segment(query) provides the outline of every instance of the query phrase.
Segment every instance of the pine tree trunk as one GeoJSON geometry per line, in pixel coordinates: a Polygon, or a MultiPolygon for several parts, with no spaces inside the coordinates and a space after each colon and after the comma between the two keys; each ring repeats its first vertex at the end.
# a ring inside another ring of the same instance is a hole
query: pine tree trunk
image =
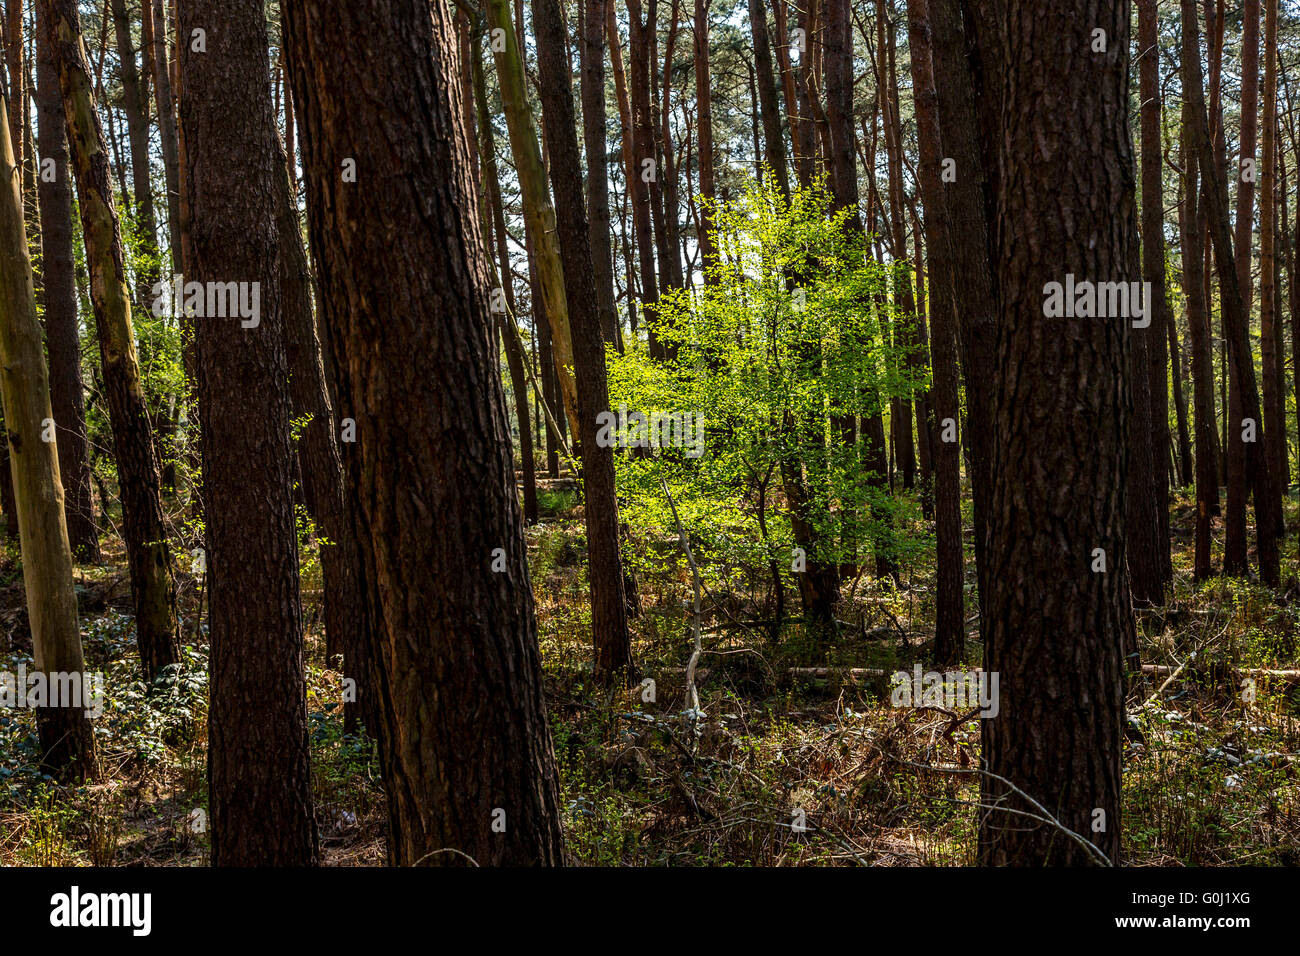
{"type": "Polygon", "coordinates": [[[937,579],[934,656],[937,663],[951,663],[961,658],[965,639],[963,552],[961,506],[960,455],[956,426],[960,411],[957,368],[956,303],[953,268],[954,242],[941,175],[941,165],[944,155],[932,61],[932,39],[927,0],[908,0],[909,38],[919,153],[918,174],[923,205],[930,278],[930,353],[933,372],[932,404],[934,428],[933,455],[937,579]]]}
{"type": "MultiPolygon", "coordinates": [[[[1137,54],[1140,74],[1141,171],[1142,209],[1142,279],[1150,284],[1150,297],[1147,303],[1149,327],[1134,330],[1134,344],[1144,338],[1149,360],[1149,442],[1153,459],[1152,494],[1157,526],[1154,559],[1158,562],[1161,597],[1173,578],[1170,550],[1169,503],[1171,459],[1168,414],[1168,329],[1172,321],[1165,285],[1164,200],[1162,175],[1161,102],[1160,98],[1157,0],[1140,0],[1137,54]]],[[[1137,582],[1133,584],[1135,597],[1139,597],[1137,582]]]]}
{"type": "Polygon", "coordinates": [[[149,126],[148,113],[132,40],[131,25],[125,0],[110,0],[119,65],[119,76],[122,87],[122,103],[126,117],[133,189],[131,199],[134,214],[136,235],[132,239],[141,245],[144,255],[137,276],[137,303],[149,302],[149,292],[158,280],[156,227],[149,161],[149,126]]]}
{"type": "Polygon", "coordinates": [[[491,340],[488,271],[472,199],[467,140],[455,99],[455,45],[448,5],[441,0],[357,0],[351,4],[294,0],[285,3],[286,39],[308,186],[310,228],[340,381],[339,411],[356,419],[358,442],[348,451],[350,480],[367,534],[361,540],[368,577],[385,724],[380,751],[389,806],[390,861],[398,865],[465,865],[465,855],[482,865],[559,865],[563,860],[558,783],[545,707],[526,556],[507,438],[505,406],[491,340]],[[343,182],[339,164],[343,155],[356,159],[357,182],[343,182]]]}
{"type": "Polygon", "coordinates": [[[710,0],[694,0],[694,71],[697,114],[696,118],[699,191],[701,202],[701,228],[699,238],[702,264],[706,267],[705,282],[711,282],[707,268],[718,255],[716,239],[714,235],[714,212],[711,205],[715,202],[715,163],[713,135],[712,98],[713,78],[710,73],[709,57],[710,49],[710,0]]]}
{"type": "Polygon", "coordinates": [[[229,318],[203,314],[195,322],[205,507],[205,541],[210,630],[209,797],[213,866],[313,865],[320,855],[312,809],[296,530],[293,511],[290,376],[284,340],[293,335],[287,300],[281,283],[283,247],[279,222],[288,198],[271,99],[265,16],[261,0],[186,0],[178,23],[183,36],[202,26],[214,47],[205,53],[182,47],[179,66],[188,94],[181,104],[181,123],[188,147],[185,179],[191,213],[192,281],[247,284],[259,313],[255,327],[244,313],[229,318]]]}
{"type": "MultiPolygon", "coordinates": [[[[1132,642],[1133,625],[1126,571],[1125,513],[1129,323],[1124,318],[1044,318],[1044,284],[1073,275],[1101,281],[1128,281],[1135,278],[1134,159],[1127,129],[1129,3],[1064,0],[1048,7],[981,0],[978,38],[986,95],[1000,105],[998,126],[988,131],[997,183],[992,221],[1001,326],[993,375],[992,496],[984,672],[1000,674],[1000,713],[982,723],[982,769],[1014,784],[1069,830],[1090,840],[1112,863],[1118,858],[1124,680],[1121,648],[1132,642]],[[1104,29],[1110,48],[1080,67],[1079,23],[1104,29]],[[1043,110],[1043,102],[1069,102],[1070,110],[1043,110]],[[1068,407],[1061,405],[1062,382],[1070,382],[1068,407]],[[1097,573],[1098,549],[1104,550],[1105,572],[1097,573]],[[1087,490],[1088,508],[1079,508],[1077,495],[1087,490]]],[[[979,856],[983,865],[1096,865],[1099,856],[1051,825],[993,808],[980,819],[979,856]]],[[[982,779],[981,805],[1035,813],[1033,807],[995,776],[982,779]]]]}
{"type": "Polygon", "coordinates": [[[517,324],[517,311],[507,243],[507,234],[496,157],[495,139],[488,106],[481,40],[474,43],[472,73],[481,142],[480,151],[488,204],[495,237],[498,262],[497,279],[506,299],[507,315],[498,315],[498,322],[504,342],[520,436],[520,453],[523,476],[524,520],[527,525],[535,524],[539,517],[533,440],[523,351],[517,324]]]}
{"type": "Polygon", "coordinates": [[[1190,132],[1191,122],[1189,102],[1184,98],[1181,124],[1183,175],[1183,204],[1180,217],[1181,244],[1192,366],[1196,462],[1195,485],[1197,507],[1196,514],[1194,578],[1198,582],[1213,575],[1212,552],[1212,517],[1219,513],[1218,488],[1218,457],[1215,446],[1216,434],[1213,360],[1208,307],[1205,296],[1203,210],[1200,200],[1199,163],[1190,132]]]}
{"type": "Polygon", "coordinates": [[[587,165],[586,204],[589,214],[589,232],[602,336],[605,342],[612,344],[616,341],[616,313],[614,301],[613,270],[607,163],[607,140],[604,60],[606,7],[613,0],[583,0],[585,7],[581,40],[581,88],[583,131],[587,165]]]}
{"type": "Polygon", "coordinates": [[[945,158],[952,158],[954,180],[944,183],[951,232],[954,238],[952,266],[957,297],[957,328],[969,426],[960,430],[969,446],[974,525],[974,544],[981,609],[980,628],[982,636],[987,625],[987,539],[992,502],[991,448],[993,391],[991,385],[997,331],[996,280],[991,261],[991,239],[986,210],[993,170],[986,169],[979,135],[984,122],[977,108],[975,78],[979,64],[972,37],[967,36],[958,0],[929,0],[934,72],[945,158]]]}
{"type": "MultiPolygon", "coordinates": [[[[624,128],[624,136],[632,138],[633,148],[629,182],[633,197],[633,226],[638,250],[643,313],[647,330],[649,355],[653,359],[663,359],[664,353],[655,330],[655,304],[658,300],[659,288],[655,256],[652,217],[652,199],[647,176],[657,176],[653,123],[650,102],[650,34],[656,29],[653,20],[643,20],[640,0],[629,0],[627,5],[629,17],[629,68],[627,77],[632,129],[624,128]]],[[[607,32],[616,37],[616,26],[607,26],[607,32]]]]}
{"type": "MultiPolygon", "coordinates": [[[[1230,357],[1230,367],[1241,387],[1236,391],[1237,400],[1229,403],[1239,409],[1229,430],[1229,462],[1244,459],[1245,480],[1253,491],[1260,575],[1266,585],[1276,587],[1280,581],[1274,508],[1270,506],[1273,492],[1271,473],[1258,433],[1262,419],[1249,338],[1248,317],[1238,278],[1228,220],[1227,188],[1215,165],[1201,85],[1201,66],[1196,43],[1199,32],[1194,0],[1182,0],[1184,23],[1183,53],[1184,93],[1190,100],[1192,133],[1203,177],[1203,200],[1207,208],[1211,236],[1219,269],[1224,326],[1230,357]],[[1246,441],[1246,419],[1255,422],[1256,441],[1246,441]]],[[[1244,573],[1244,554],[1225,554],[1225,573],[1244,573]]],[[[1233,519],[1233,504],[1230,484],[1229,521],[1233,519]]]]}
{"type": "Polygon", "coordinates": [[[747,0],[754,51],[757,90],[762,122],[764,149],[766,164],[776,178],[777,188],[783,197],[789,197],[789,182],[784,141],[781,126],[780,109],[772,59],[765,5],[762,0],[747,0]]]}
{"type": "Polygon", "coordinates": [[[565,291],[565,280],[556,229],[556,213],[547,188],[546,170],[536,129],[527,101],[521,48],[511,21],[508,0],[487,0],[487,17],[492,28],[503,30],[503,49],[494,50],[503,105],[506,115],[512,152],[520,184],[524,214],[532,240],[537,273],[550,331],[555,370],[570,429],[575,434],[579,434],[579,404],[574,372],[573,343],[565,291]]]}
{"type": "Polygon", "coordinates": [[[1277,166],[1276,143],[1277,108],[1277,0],[1265,0],[1264,84],[1263,121],[1260,167],[1260,263],[1261,367],[1264,414],[1264,435],[1268,465],[1275,479],[1272,502],[1276,507],[1275,521],[1278,535],[1285,535],[1282,510],[1282,496],[1288,471],[1284,406],[1285,394],[1281,386],[1280,365],[1282,361],[1276,279],[1277,269],[1276,245],[1277,229],[1277,166]]]}
{"type": "Polygon", "coordinates": [[[618,506],[616,497],[613,448],[597,443],[600,416],[609,410],[605,360],[584,201],[576,122],[566,50],[566,32],[559,0],[532,0],[544,126],[551,153],[550,176],[557,209],[557,227],[573,341],[574,371],[578,386],[579,413],[576,433],[581,457],[591,603],[595,678],[609,683],[630,678],[632,664],[619,541],[618,506]]]}

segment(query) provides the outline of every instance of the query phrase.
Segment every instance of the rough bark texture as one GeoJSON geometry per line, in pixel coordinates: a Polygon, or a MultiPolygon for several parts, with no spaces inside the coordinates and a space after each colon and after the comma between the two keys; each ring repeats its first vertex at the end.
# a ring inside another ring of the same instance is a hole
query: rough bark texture
{"type": "Polygon", "coordinates": [[[356,418],[358,442],[348,450],[349,475],[366,533],[361,539],[367,579],[384,719],[381,756],[389,805],[389,858],[398,865],[464,865],[458,850],[482,864],[551,865],[563,862],[558,784],[545,711],[526,556],[508,449],[504,401],[490,343],[489,277],[472,200],[467,141],[456,104],[455,42],[447,3],[422,0],[362,0],[346,5],[313,0],[285,2],[286,36],[308,185],[310,229],[319,264],[324,317],[339,373],[340,413],[356,418]],[[343,183],[339,165],[345,156],[356,160],[357,183],[343,183]]]}
{"type": "Polygon", "coordinates": [[[205,530],[210,639],[209,786],[213,866],[310,865],[318,861],[318,847],[312,808],[297,552],[293,502],[285,306],[279,269],[281,242],[276,219],[287,198],[276,182],[284,173],[271,102],[265,18],[261,0],[189,0],[181,8],[180,29],[184,36],[201,25],[208,33],[207,53],[182,47],[179,67],[189,94],[181,103],[181,122],[189,148],[185,180],[192,217],[193,282],[258,284],[259,324],[246,328],[240,316],[203,315],[195,323],[206,525],[205,530]]]}
{"type": "Polygon", "coordinates": [[[38,4],[36,37],[37,61],[36,99],[40,158],[54,160],[54,178],[38,177],[41,230],[42,300],[49,357],[51,401],[56,427],[60,472],[64,488],[67,530],[74,557],[97,564],[101,559],[88,459],[84,399],[80,365],[80,335],[73,246],[72,189],[65,124],[57,70],[51,59],[42,6],[38,4]]]}
{"type": "Polygon", "coordinates": [[[163,667],[178,661],[176,601],[171,559],[159,498],[159,474],[141,382],[124,269],[122,243],[112,193],[102,128],[94,106],[75,0],[42,0],[53,59],[58,69],[79,204],[108,407],[113,434],[123,516],[123,526],[135,608],[139,650],[145,679],[150,683],[163,667]]]}
{"type": "MultiPolygon", "coordinates": [[[[1044,317],[1044,286],[1071,273],[1101,281],[1133,281],[1134,159],[1128,131],[1128,3],[1118,0],[1064,0],[1048,8],[989,0],[980,3],[979,40],[987,95],[1000,105],[998,126],[991,130],[997,183],[994,263],[999,282],[998,345],[993,375],[992,500],[984,671],[1000,674],[1000,713],[982,724],[982,766],[1025,792],[1072,832],[1086,836],[1114,862],[1120,845],[1120,770],[1124,683],[1121,650],[1134,630],[1127,581],[1124,527],[1127,461],[1129,322],[1119,319],[1044,317]],[[1082,40],[1081,22],[1106,30],[1109,52],[1094,55],[1082,40]],[[1104,549],[1105,572],[1095,573],[1096,549],[1104,549]],[[1097,809],[1105,814],[1105,830],[1093,832],[1097,809]],[[1070,103],[1068,111],[1042,108],[1053,102],[1070,103]]],[[[1082,846],[1051,825],[995,809],[980,816],[979,853],[984,865],[1079,865],[1097,862],[1082,846]]],[[[985,777],[981,787],[984,806],[1035,812],[1001,781],[985,777]]]]}

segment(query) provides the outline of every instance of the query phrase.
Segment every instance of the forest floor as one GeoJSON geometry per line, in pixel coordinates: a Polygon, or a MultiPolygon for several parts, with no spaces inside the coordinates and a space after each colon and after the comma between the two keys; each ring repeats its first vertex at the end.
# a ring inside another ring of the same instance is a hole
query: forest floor
{"type": "MultiPolygon", "coordinates": [[[[977,826],[979,721],[967,713],[891,706],[887,674],[927,663],[934,613],[933,565],[903,570],[898,585],[863,574],[847,593],[838,634],[811,640],[796,619],[774,636],[765,571],[736,570],[732,587],[705,595],[697,713],[687,707],[685,666],[692,652],[692,588],[689,567],[671,552],[638,579],[639,615],[632,621],[635,653],[645,684],[611,697],[591,683],[582,510],[562,487],[542,493],[543,520],[526,531],[570,858],[576,865],[967,865],[974,862],[977,826]]],[[[1124,861],[1130,865],[1300,865],[1300,689],[1288,681],[1257,674],[1244,692],[1249,670],[1300,667],[1300,567],[1289,539],[1282,592],[1241,581],[1191,582],[1192,503],[1179,497],[1172,510],[1176,589],[1168,607],[1139,617],[1142,662],[1179,670],[1134,678],[1129,692],[1124,781],[1124,861]]],[[[62,790],[38,771],[34,720],[29,710],[0,710],[0,865],[203,865],[207,862],[205,757],[206,643],[193,624],[202,582],[179,576],[186,626],[185,662],[165,692],[147,695],[139,677],[121,544],[106,538],[105,564],[77,568],[88,668],[105,673],[107,706],[95,726],[104,779],[92,785],[62,790]]],[[[372,865],[384,862],[384,798],[372,744],[346,733],[336,704],[341,677],[324,659],[318,568],[308,545],[303,560],[313,787],[325,865],[372,865]]],[[[0,668],[31,667],[31,649],[15,543],[0,560],[0,668]]],[[[964,667],[977,668],[982,650],[971,618],[964,667]]],[[[1300,528],[1300,509],[1291,498],[1288,525],[1300,528]]],[[[788,615],[798,614],[797,595],[787,594],[788,615]]],[[[971,579],[967,607],[976,607],[971,579]]]]}

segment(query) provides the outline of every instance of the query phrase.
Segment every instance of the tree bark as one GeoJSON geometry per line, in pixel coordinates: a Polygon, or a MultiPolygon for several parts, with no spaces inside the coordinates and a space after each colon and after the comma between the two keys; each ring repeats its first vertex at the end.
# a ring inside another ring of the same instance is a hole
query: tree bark
{"type": "MultiPolygon", "coordinates": [[[[1125,556],[1129,341],[1128,319],[1044,317],[1044,286],[1072,274],[1106,282],[1135,279],[1134,159],[1128,129],[1129,3],[1068,0],[1046,7],[980,0],[978,37],[987,95],[1000,105],[998,125],[989,131],[995,172],[994,261],[1000,292],[996,320],[1000,326],[993,378],[992,495],[984,671],[1001,675],[1000,713],[982,722],[982,767],[1025,792],[1065,827],[1088,838],[1114,863],[1119,853],[1121,762],[1124,686],[1122,652],[1133,632],[1125,556]],[[1107,54],[1088,54],[1079,23],[1103,29],[1110,41],[1107,54]],[[1044,102],[1069,102],[1070,110],[1043,110],[1044,102]],[[1068,404],[1061,403],[1061,383],[1070,382],[1068,404]],[[1105,572],[1097,574],[1098,548],[1104,550],[1105,572]]],[[[982,865],[1095,865],[1097,858],[1053,826],[997,809],[1036,812],[1000,779],[982,780],[980,829],[979,854],[982,865]]]]}
{"type": "Polygon", "coordinates": [[[466,136],[457,106],[455,46],[450,13],[444,0],[359,0],[350,4],[293,0],[285,3],[286,37],[308,186],[310,230],[318,257],[325,320],[339,373],[340,410],[356,419],[357,443],[348,453],[350,481],[366,534],[361,538],[385,721],[380,753],[389,805],[389,859],[396,865],[464,865],[466,855],[481,865],[557,865],[563,862],[558,780],[552,754],[523,537],[507,440],[505,406],[491,343],[488,272],[472,197],[466,136]],[[339,165],[346,156],[356,161],[357,183],[343,182],[339,165]]]}
{"type": "Polygon", "coordinates": [[[185,37],[201,26],[212,44],[206,53],[182,46],[179,66],[188,94],[181,104],[181,123],[188,147],[185,179],[191,213],[192,282],[246,284],[259,309],[258,324],[248,327],[245,316],[202,315],[194,324],[198,365],[197,395],[201,429],[210,635],[209,790],[213,866],[313,865],[319,856],[312,806],[290,434],[291,413],[285,340],[289,332],[281,280],[282,243],[277,218],[284,215],[288,191],[276,182],[284,173],[271,100],[265,16],[260,0],[186,0],[178,28],[185,37]]]}

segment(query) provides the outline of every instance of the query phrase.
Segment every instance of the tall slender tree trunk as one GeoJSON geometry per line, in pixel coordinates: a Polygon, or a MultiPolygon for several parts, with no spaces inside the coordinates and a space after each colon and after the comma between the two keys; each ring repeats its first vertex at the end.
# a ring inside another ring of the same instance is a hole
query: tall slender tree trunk
{"type": "Polygon", "coordinates": [[[156,226],[149,157],[149,124],[148,111],[132,38],[131,21],[128,15],[126,0],[110,0],[118,55],[123,107],[126,117],[133,191],[130,200],[135,219],[136,235],[133,239],[140,244],[143,255],[137,274],[137,303],[148,302],[148,294],[158,279],[156,226]]]}
{"type": "MultiPolygon", "coordinates": [[[[19,521],[23,579],[36,671],[49,676],[72,675],[85,688],[85,672],[73,578],[72,557],[66,530],[63,495],[55,443],[47,439],[53,416],[41,331],[37,314],[16,157],[6,124],[0,123],[0,168],[5,184],[0,193],[0,381],[11,470],[19,521]]],[[[56,775],[72,781],[97,776],[94,741],[84,700],[47,700],[37,713],[43,763],[56,775]]]]}
{"type": "Polygon", "coordinates": [[[957,297],[957,329],[967,405],[967,427],[960,431],[969,444],[974,526],[974,544],[981,609],[980,630],[984,636],[988,624],[986,596],[989,590],[987,545],[992,499],[992,422],[994,393],[992,379],[998,330],[995,275],[993,267],[989,214],[994,170],[987,168],[979,134],[984,124],[977,106],[975,77],[983,75],[978,50],[965,25],[958,0],[929,0],[935,84],[938,94],[939,120],[945,155],[953,160],[953,180],[944,184],[951,232],[954,238],[952,266],[957,297]]]}
{"type": "Polygon", "coordinates": [[[930,276],[930,352],[934,381],[931,397],[935,434],[933,456],[937,581],[934,655],[937,662],[948,663],[961,658],[965,639],[963,552],[961,508],[960,447],[956,439],[959,414],[956,323],[956,303],[953,266],[954,246],[941,171],[944,155],[931,50],[932,39],[927,0],[908,0],[909,38],[919,153],[918,173],[923,205],[930,276]]]}
{"type": "Polygon", "coordinates": [[[141,382],[117,216],[112,195],[103,134],[93,100],[75,0],[42,0],[53,59],[58,69],[79,204],[110,421],[113,432],[123,516],[123,528],[133,592],[139,649],[146,681],[151,683],[162,669],[178,660],[176,600],[170,551],[159,498],[159,474],[141,382]]]}
{"type": "Polygon", "coordinates": [[[38,176],[41,229],[42,299],[49,356],[51,403],[56,426],[60,474],[64,488],[67,531],[74,557],[97,564],[101,558],[88,459],[84,399],[80,363],[80,335],[73,242],[72,193],[66,132],[57,70],[51,59],[42,5],[36,5],[37,84],[35,98],[37,107],[40,156],[53,162],[53,177],[38,176]]]}
{"type": "Polygon", "coordinates": [[[612,344],[616,341],[616,312],[614,300],[613,267],[609,204],[604,56],[606,7],[613,0],[583,0],[585,7],[581,40],[581,87],[583,130],[587,166],[586,205],[589,212],[589,231],[601,332],[605,342],[612,344]]]}
{"type": "Polygon", "coordinates": [[[1265,0],[1264,84],[1263,121],[1260,166],[1260,293],[1262,381],[1266,459],[1274,477],[1272,502],[1276,509],[1275,520],[1278,535],[1285,535],[1282,499],[1287,472],[1286,435],[1284,407],[1285,397],[1281,385],[1280,365],[1282,360],[1276,278],[1277,274],[1276,240],[1277,234],[1277,166],[1276,143],[1277,106],[1277,0],[1265,0]]]}
{"type": "MultiPolygon", "coordinates": [[[[655,257],[652,215],[652,199],[648,177],[658,175],[650,94],[650,35],[656,30],[653,18],[642,19],[641,0],[628,0],[629,28],[629,68],[627,78],[632,129],[624,128],[624,137],[631,137],[633,148],[629,182],[633,197],[633,227],[638,251],[643,313],[647,327],[648,349],[651,359],[664,358],[663,348],[655,332],[655,304],[658,300],[659,288],[655,257]]],[[[615,25],[606,27],[611,37],[618,37],[615,25]]],[[[610,15],[612,23],[613,7],[611,2],[610,15]]]]}
{"type": "MultiPolygon", "coordinates": [[[[357,0],[351,4],[289,0],[284,4],[287,44],[308,184],[310,229],[319,267],[325,319],[339,372],[340,410],[356,419],[358,442],[348,453],[350,481],[366,534],[361,539],[385,721],[380,755],[389,805],[389,860],[398,865],[464,865],[466,856],[481,865],[559,865],[563,860],[558,778],[552,753],[525,551],[506,428],[504,399],[491,345],[488,271],[473,201],[467,138],[457,109],[455,45],[448,5],[441,0],[357,0]],[[357,182],[343,182],[339,165],[343,155],[356,159],[357,182]]],[[[513,32],[498,10],[496,23],[513,32]]]]}
{"type": "Polygon", "coordinates": [[[488,108],[481,40],[474,42],[472,80],[475,88],[483,174],[498,259],[498,280],[506,300],[507,314],[497,316],[505,348],[520,435],[520,452],[523,477],[524,519],[526,524],[535,524],[539,519],[533,440],[523,350],[517,323],[517,311],[507,243],[507,234],[496,157],[495,137],[488,108]]]}
{"type": "Polygon", "coordinates": [[[1212,516],[1219,514],[1217,435],[1213,373],[1213,359],[1208,306],[1205,293],[1203,210],[1200,200],[1199,161],[1191,136],[1190,104],[1184,99],[1181,126],[1183,165],[1183,204],[1180,220],[1184,283],[1187,299],[1187,315],[1192,363],[1196,463],[1195,486],[1197,506],[1196,510],[1194,576],[1198,582],[1213,575],[1211,544],[1212,516]]]}
{"type": "Polygon", "coordinates": [[[557,209],[557,226],[573,340],[574,363],[579,395],[579,413],[576,431],[581,459],[591,601],[595,677],[609,683],[633,676],[620,550],[613,448],[597,442],[600,416],[609,410],[605,363],[583,192],[575,113],[566,50],[566,32],[559,0],[533,0],[532,5],[544,123],[551,152],[550,176],[557,209]]]}
{"type": "Polygon", "coordinates": [[[171,265],[173,273],[182,273],[180,224],[179,151],[172,83],[170,76],[167,37],[167,23],[162,0],[142,0],[145,42],[152,42],[153,48],[152,64],[160,143],[167,197],[167,214],[171,265]]]}
{"type": "MultiPolygon", "coordinates": [[[[1266,585],[1274,587],[1280,582],[1274,507],[1270,506],[1273,490],[1271,475],[1258,433],[1262,418],[1249,339],[1248,317],[1238,278],[1228,219],[1227,187],[1215,166],[1201,84],[1202,78],[1197,42],[1199,33],[1194,0],[1182,0],[1184,23],[1183,49],[1184,93],[1190,101],[1193,134],[1203,178],[1203,192],[1221,285],[1221,304],[1230,359],[1230,367],[1240,385],[1240,415],[1235,415],[1228,435],[1230,443],[1239,451],[1244,447],[1245,480],[1253,491],[1260,576],[1266,585]],[[1248,420],[1254,423],[1255,440],[1249,442],[1248,420]]],[[[1225,555],[1225,572],[1244,573],[1244,555],[1225,555]]],[[[1230,496],[1228,517],[1231,521],[1233,501],[1230,496]]],[[[1234,452],[1229,452],[1230,463],[1234,452]]]]}
{"type": "Polygon", "coordinates": [[[780,108],[772,59],[765,5],[762,0],[747,0],[754,53],[757,91],[762,124],[765,160],[776,179],[777,187],[782,197],[789,198],[789,182],[784,141],[781,127],[780,108]]]}
{"type": "Polygon", "coordinates": [[[265,14],[261,0],[189,0],[181,6],[180,27],[183,36],[202,26],[213,45],[206,53],[182,47],[179,67],[188,93],[181,105],[181,124],[189,147],[185,179],[192,216],[193,281],[204,283],[239,283],[258,306],[257,319],[203,315],[195,323],[205,506],[205,540],[209,597],[211,691],[208,752],[213,866],[313,865],[319,854],[310,789],[309,752],[290,433],[291,409],[285,339],[289,332],[280,267],[283,250],[277,217],[284,216],[288,188],[272,108],[265,14]]]}
{"type": "Polygon", "coordinates": [[[1160,590],[1143,595],[1134,579],[1133,588],[1135,599],[1163,600],[1164,588],[1173,581],[1170,547],[1169,504],[1171,458],[1168,413],[1168,328],[1172,322],[1165,284],[1164,199],[1162,175],[1161,104],[1160,96],[1157,0],[1139,0],[1138,13],[1139,31],[1137,54],[1139,68],[1142,216],[1142,274],[1150,289],[1146,319],[1150,324],[1144,329],[1134,329],[1135,354],[1141,351],[1140,341],[1148,352],[1149,384],[1148,391],[1149,443],[1152,459],[1151,491],[1156,522],[1155,552],[1151,556],[1157,567],[1160,590]]]}
{"type": "Polygon", "coordinates": [[[711,281],[706,266],[715,259],[718,253],[714,224],[713,204],[716,200],[712,105],[713,78],[710,72],[710,12],[711,0],[694,0],[694,65],[697,111],[697,150],[699,174],[699,193],[701,201],[701,229],[699,239],[702,261],[706,267],[705,282],[711,281]]]}

